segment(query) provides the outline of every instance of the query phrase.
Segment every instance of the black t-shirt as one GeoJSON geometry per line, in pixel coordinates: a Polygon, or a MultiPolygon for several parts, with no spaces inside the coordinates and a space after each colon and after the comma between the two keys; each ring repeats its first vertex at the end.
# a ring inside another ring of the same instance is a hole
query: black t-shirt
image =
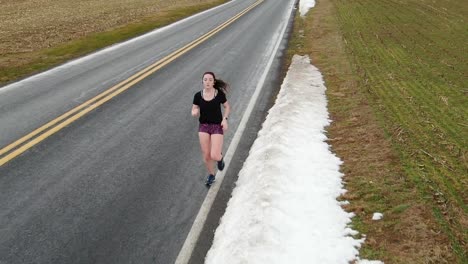
{"type": "Polygon", "coordinates": [[[193,103],[194,105],[198,105],[200,109],[200,113],[199,122],[203,124],[221,124],[222,120],[221,104],[223,104],[227,101],[226,96],[224,92],[220,90],[216,90],[217,94],[213,99],[209,101],[205,101],[201,95],[201,91],[197,92],[194,96],[193,103]]]}

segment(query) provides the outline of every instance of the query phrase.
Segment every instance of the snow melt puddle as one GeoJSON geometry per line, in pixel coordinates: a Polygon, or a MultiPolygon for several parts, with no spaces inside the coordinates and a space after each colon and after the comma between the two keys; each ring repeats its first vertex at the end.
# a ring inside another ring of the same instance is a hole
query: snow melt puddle
{"type": "MultiPolygon", "coordinates": [[[[324,83],[320,71],[310,63],[309,58],[295,55],[274,106],[271,109],[240,173],[237,183],[220,224],[216,231],[212,247],[207,255],[206,264],[223,263],[227,264],[242,263],[343,263],[358,260],[359,248],[364,239],[355,239],[351,236],[358,233],[348,226],[353,214],[344,211],[336,199],[344,192],[339,169],[341,162],[329,149],[324,132],[329,123],[324,83]]],[[[382,263],[366,261],[361,263],[382,263]]]]}

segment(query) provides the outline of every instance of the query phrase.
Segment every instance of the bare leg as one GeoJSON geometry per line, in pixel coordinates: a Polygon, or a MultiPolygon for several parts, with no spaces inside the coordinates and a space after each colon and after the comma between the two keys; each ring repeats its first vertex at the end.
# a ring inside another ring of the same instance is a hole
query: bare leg
{"type": "Polygon", "coordinates": [[[215,161],[219,161],[223,158],[222,157],[221,151],[222,153],[223,140],[224,136],[220,134],[212,134],[211,137],[211,145],[210,158],[215,161]]]}
{"type": "Polygon", "coordinates": [[[214,162],[211,158],[210,151],[211,153],[211,138],[209,134],[203,132],[199,132],[199,136],[201,149],[205,165],[209,173],[210,174],[214,175],[214,162]]]}

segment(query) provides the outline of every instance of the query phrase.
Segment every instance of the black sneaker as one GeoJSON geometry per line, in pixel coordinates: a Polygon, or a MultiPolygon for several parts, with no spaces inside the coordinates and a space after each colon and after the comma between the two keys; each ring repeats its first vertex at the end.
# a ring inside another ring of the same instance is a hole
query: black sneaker
{"type": "Polygon", "coordinates": [[[224,160],[223,158],[219,161],[217,161],[217,167],[219,171],[222,171],[223,170],[225,166],[224,160]]]}
{"type": "Polygon", "coordinates": [[[208,186],[211,186],[215,181],[215,176],[211,174],[207,177],[206,181],[206,185],[208,186]]]}

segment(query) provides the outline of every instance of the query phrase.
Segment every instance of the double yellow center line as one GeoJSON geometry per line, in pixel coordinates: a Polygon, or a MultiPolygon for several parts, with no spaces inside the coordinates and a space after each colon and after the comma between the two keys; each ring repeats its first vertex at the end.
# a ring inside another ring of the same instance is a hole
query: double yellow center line
{"type": "Polygon", "coordinates": [[[106,90],[100,94],[65,113],[42,126],[5,147],[0,150],[0,167],[27,150],[68,125],[90,112],[131,87],[142,80],[202,43],[231,24],[245,14],[263,2],[265,0],[259,0],[222,24],[188,44],[135,74],[127,79],[106,90]]]}

